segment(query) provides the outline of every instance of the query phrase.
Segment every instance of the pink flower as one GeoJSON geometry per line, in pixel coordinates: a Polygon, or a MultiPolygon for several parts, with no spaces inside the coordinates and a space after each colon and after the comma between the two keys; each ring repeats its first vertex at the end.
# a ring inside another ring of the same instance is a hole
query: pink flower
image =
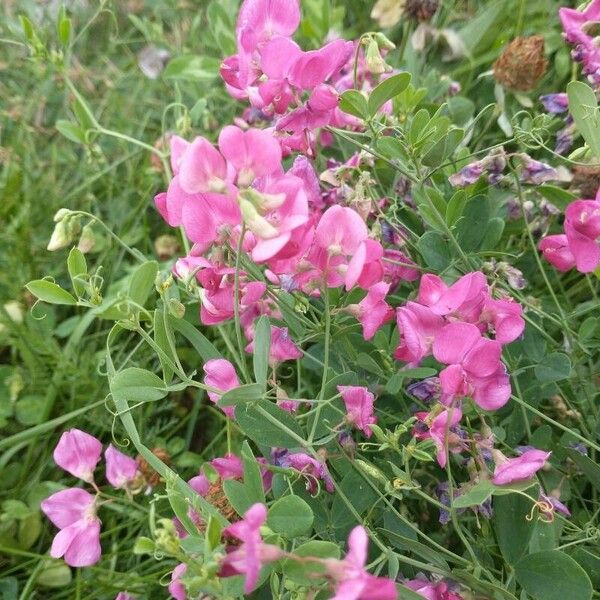
{"type": "Polygon", "coordinates": [[[130,595],[127,591],[122,591],[117,594],[115,600],[136,600],[134,596],[130,595]]]}
{"type": "MultiPolygon", "coordinates": [[[[210,359],[203,366],[205,374],[204,381],[205,385],[219,390],[221,392],[209,391],[207,393],[209,398],[213,403],[217,403],[223,393],[240,386],[240,383],[235,368],[231,362],[225,359],[210,359]]],[[[234,418],[234,407],[230,406],[222,409],[228,417],[234,418]]]]}
{"type": "Polygon", "coordinates": [[[441,401],[445,404],[450,404],[454,398],[460,398],[471,394],[475,402],[485,410],[494,410],[504,405],[509,399],[511,390],[504,366],[500,360],[502,347],[499,342],[482,337],[478,327],[468,323],[454,322],[443,327],[436,336],[433,345],[433,354],[438,361],[449,366],[440,372],[442,395],[441,401]]]}
{"type": "Polygon", "coordinates": [[[290,453],[286,450],[273,450],[273,462],[279,466],[292,468],[300,472],[305,476],[306,482],[306,489],[312,495],[316,494],[317,490],[317,480],[321,480],[325,483],[325,488],[330,494],[335,490],[334,482],[325,465],[317,460],[304,453],[290,453]]]}
{"type": "Polygon", "coordinates": [[[543,468],[551,453],[536,449],[531,449],[526,451],[520,456],[510,459],[500,457],[500,461],[496,460],[496,466],[492,480],[495,485],[505,485],[516,481],[520,481],[529,479],[539,470],[543,468]]]}
{"type": "Polygon", "coordinates": [[[449,317],[456,317],[469,322],[477,322],[485,300],[488,295],[487,281],[484,274],[480,272],[472,272],[462,277],[449,287],[437,275],[426,274],[421,278],[418,301],[431,309],[434,314],[449,317]]]}
{"type": "Polygon", "coordinates": [[[168,590],[172,598],[176,600],[186,600],[187,596],[186,591],[184,586],[181,582],[181,578],[185,575],[187,569],[187,565],[185,563],[181,563],[172,571],[171,576],[171,581],[168,586],[168,590]]]}
{"type": "Polygon", "coordinates": [[[237,171],[237,184],[241,187],[247,187],[257,178],[281,172],[281,161],[282,157],[281,148],[277,140],[267,130],[251,129],[244,131],[235,126],[225,126],[219,136],[219,149],[228,162],[237,171]]]}
{"type": "Polygon", "coordinates": [[[506,344],[515,340],[522,334],[525,327],[525,323],[522,314],[522,306],[516,302],[508,299],[495,300],[489,297],[485,302],[481,316],[481,320],[488,323],[492,326],[495,333],[495,339],[502,344],[506,344]]]}
{"type": "Polygon", "coordinates": [[[220,575],[224,577],[240,574],[245,574],[244,594],[250,594],[256,586],[261,568],[267,563],[278,560],[283,554],[277,546],[263,543],[260,533],[260,528],[267,519],[267,509],[265,505],[258,503],[250,507],[246,512],[242,520],[234,523],[225,529],[223,533],[233,537],[242,542],[240,546],[227,554],[222,562],[220,575]]]}
{"type": "Polygon", "coordinates": [[[366,238],[358,247],[349,262],[345,278],[345,283],[346,289],[350,289],[357,284],[363,289],[367,289],[382,280],[384,273],[384,269],[382,260],[384,253],[383,246],[377,241],[366,238]]]}
{"type": "Polygon", "coordinates": [[[565,212],[565,222],[564,227],[569,247],[574,257],[577,270],[583,273],[594,272],[600,265],[600,244],[598,240],[600,236],[600,200],[578,200],[569,204],[565,212]]]}
{"type": "Polygon", "coordinates": [[[223,188],[227,173],[225,161],[223,157],[219,152],[209,141],[202,137],[197,137],[184,150],[179,160],[178,180],[182,190],[188,194],[202,193],[212,191],[218,191],[223,188]]]}
{"type": "MultiPolygon", "coordinates": [[[[271,326],[271,344],[269,354],[269,363],[273,365],[290,360],[294,360],[302,357],[303,353],[296,345],[289,335],[288,328],[283,328],[275,326],[271,326]]],[[[246,348],[246,352],[254,353],[254,340],[246,348]]]]}
{"type": "Polygon", "coordinates": [[[305,52],[296,60],[290,71],[289,80],[293,86],[303,90],[313,89],[326,81],[339,72],[349,59],[353,51],[353,43],[341,39],[330,42],[320,49],[305,52]]]}
{"type": "Polygon", "coordinates": [[[400,343],[395,352],[394,357],[398,360],[406,362],[412,366],[418,366],[422,359],[430,354],[434,338],[444,325],[444,321],[442,317],[432,312],[429,308],[414,302],[408,302],[406,306],[398,308],[396,312],[397,322],[401,337],[400,343]]]}
{"type": "Polygon", "coordinates": [[[239,205],[235,199],[235,188],[231,188],[228,194],[212,193],[198,194],[193,197],[186,197],[181,205],[181,222],[188,237],[195,245],[194,250],[196,254],[204,252],[217,242],[225,243],[229,240],[234,229],[241,224],[242,217],[239,205]]]}
{"type": "Polygon", "coordinates": [[[364,569],[367,561],[368,538],[366,530],[361,526],[357,526],[350,533],[348,539],[348,551],[346,556],[343,560],[329,559],[325,561],[329,576],[333,579],[336,593],[332,600],[397,600],[398,594],[395,583],[391,579],[373,576],[364,569]]]}
{"type": "Polygon", "coordinates": [[[389,282],[393,290],[402,281],[416,281],[420,276],[420,272],[417,268],[413,260],[400,251],[392,248],[386,248],[384,251],[383,263],[384,271],[384,279],[389,282]]]}
{"type": "Polygon", "coordinates": [[[538,246],[544,257],[548,261],[558,270],[562,272],[568,271],[576,266],[576,260],[571,250],[566,234],[552,235],[544,237],[540,242],[538,246]]]}
{"type": "Polygon", "coordinates": [[[260,43],[278,36],[291,37],[300,24],[300,8],[298,0],[244,0],[239,11],[236,29],[238,40],[243,40],[245,48],[251,49],[260,43]]]}
{"type": "Polygon", "coordinates": [[[432,420],[429,430],[429,436],[433,441],[437,450],[436,458],[441,468],[445,468],[447,462],[448,456],[446,447],[453,451],[460,451],[463,445],[460,437],[451,429],[457,426],[462,417],[462,411],[457,406],[451,409],[443,411],[432,420]]]}
{"type": "Polygon", "coordinates": [[[421,596],[427,600],[463,600],[462,596],[450,590],[448,584],[443,581],[435,583],[422,579],[413,579],[415,580],[404,581],[403,585],[421,596]]]}
{"type": "Polygon", "coordinates": [[[364,433],[366,437],[370,437],[372,433],[369,425],[377,423],[377,420],[373,413],[374,395],[364,387],[360,386],[337,386],[337,390],[341,395],[347,410],[346,420],[355,426],[364,433]]]}
{"type": "Polygon", "coordinates": [[[102,445],[100,441],[94,437],[78,429],[72,429],[63,433],[54,451],[53,456],[55,463],[70,474],[83,480],[89,483],[93,481],[93,473],[100,459],[102,451],[102,445]]]}
{"type": "Polygon", "coordinates": [[[136,461],[132,458],[124,454],[110,444],[105,451],[106,469],[106,477],[110,484],[117,489],[127,487],[129,483],[134,480],[138,471],[138,466],[136,461]]]}
{"type": "Polygon", "coordinates": [[[383,325],[394,318],[394,310],[384,301],[389,291],[390,284],[384,282],[380,282],[370,287],[364,299],[359,303],[355,305],[349,305],[346,309],[353,313],[361,323],[363,330],[363,336],[365,340],[370,340],[383,325]]]}
{"type": "Polygon", "coordinates": [[[304,187],[304,181],[293,175],[287,174],[273,180],[264,182],[262,186],[257,186],[258,192],[264,192],[265,205],[258,211],[259,215],[254,219],[258,226],[254,229],[251,222],[246,223],[258,239],[252,251],[252,258],[257,262],[263,262],[280,258],[289,258],[295,255],[301,245],[300,240],[304,232],[304,227],[309,221],[308,199],[304,187]]]}
{"type": "Polygon", "coordinates": [[[356,252],[359,246],[368,236],[368,230],[362,218],[353,209],[336,205],[327,209],[321,217],[316,229],[316,240],[319,246],[328,252],[330,256],[342,255],[351,255],[356,252]]]}
{"type": "Polygon", "coordinates": [[[63,557],[67,564],[74,567],[81,567],[93,565],[99,560],[101,555],[100,538],[100,521],[96,516],[95,497],[84,490],[79,488],[70,488],[60,491],[45,499],[41,504],[42,510],[52,523],[60,529],[53,541],[50,553],[53,558],[63,557]]]}

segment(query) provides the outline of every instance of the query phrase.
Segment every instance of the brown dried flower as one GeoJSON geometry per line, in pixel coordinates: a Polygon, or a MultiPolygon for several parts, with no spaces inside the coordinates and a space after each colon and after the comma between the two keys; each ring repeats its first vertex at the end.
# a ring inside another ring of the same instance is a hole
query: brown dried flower
{"type": "Polygon", "coordinates": [[[510,42],[494,65],[493,70],[496,81],[508,89],[525,92],[533,90],[546,72],[548,62],[544,54],[544,38],[539,35],[528,37],[519,37],[510,42]]]}
{"type": "Polygon", "coordinates": [[[433,17],[439,6],[439,0],[406,0],[404,8],[404,14],[410,18],[422,22],[427,22],[433,17]]]}
{"type": "Polygon", "coordinates": [[[573,167],[573,178],[571,184],[571,188],[578,191],[578,196],[582,198],[595,198],[596,195],[600,186],[600,167],[578,165],[573,167]]]}
{"type": "MultiPolygon", "coordinates": [[[[138,455],[137,460],[139,469],[148,485],[154,487],[160,482],[161,478],[159,473],[154,470],[146,460],[142,456],[138,455]]],[[[163,462],[168,465],[171,461],[171,457],[164,448],[153,448],[152,453],[163,462]]]]}

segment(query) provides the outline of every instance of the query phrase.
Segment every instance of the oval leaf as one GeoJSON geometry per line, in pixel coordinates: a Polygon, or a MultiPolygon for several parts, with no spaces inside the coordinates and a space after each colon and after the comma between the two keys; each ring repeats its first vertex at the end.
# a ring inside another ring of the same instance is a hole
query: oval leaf
{"type": "Polygon", "coordinates": [[[76,305],[77,301],[70,293],[63,289],[58,285],[50,281],[42,279],[29,282],[26,286],[27,290],[40,300],[51,304],[68,305],[76,305]]]}
{"type": "Polygon", "coordinates": [[[308,533],[312,527],[314,517],[311,508],[300,496],[290,495],[278,499],[270,508],[268,513],[267,524],[272,530],[283,535],[289,539],[308,533]]]}

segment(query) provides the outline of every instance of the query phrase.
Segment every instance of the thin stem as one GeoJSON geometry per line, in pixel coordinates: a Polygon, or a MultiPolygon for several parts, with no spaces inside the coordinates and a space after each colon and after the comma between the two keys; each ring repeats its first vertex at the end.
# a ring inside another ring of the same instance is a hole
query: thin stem
{"type": "Polygon", "coordinates": [[[234,281],[234,318],[237,342],[240,359],[240,365],[244,379],[248,382],[251,382],[247,369],[245,358],[245,347],[243,343],[241,326],[240,321],[240,262],[243,249],[243,243],[246,231],[245,224],[242,224],[236,251],[234,281]]]}

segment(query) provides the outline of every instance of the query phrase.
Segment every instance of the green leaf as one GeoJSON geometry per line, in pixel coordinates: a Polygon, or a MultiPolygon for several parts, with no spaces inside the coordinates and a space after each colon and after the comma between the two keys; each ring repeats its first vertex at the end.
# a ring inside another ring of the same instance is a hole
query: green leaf
{"type": "Polygon", "coordinates": [[[590,86],[582,82],[576,81],[572,81],[567,86],[567,91],[569,103],[569,111],[573,118],[576,126],[595,157],[600,159],[600,117],[598,114],[598,102],[595,93],[590,86]]]}
{"type": "Polygon", "coordinates": [[[130,367],[116,373],[110,384],[111,391],[113,395],[117,395],[129,401],[138,402],[156,401],[166,396],[168,392],[165,384],[161,378],[149,371],[135,367],[130,367]]]}
{"type": "Polygon", "coordinates": [[[209,81],[215,78],[218,71],[218,61],[212,58],[195,55],[183,55],[171,59],[161,74],[165,79],[178,79],[194,81],[209,81]]]}
{"type": "Polygon", "coordinates": [[[374,116],[382,105],[404,91],[408,86],[412,76],[407,72],[402,73],[398,73],[387,78],[377,85],[370,94],[367,105],[367,110],[370,117],[374,116]]]}
{"type": "Polygon", "coordinates": [[[154,312],[154,317],[153,321],[154,327],[154,341],[159,346],[166,356],[158,354],[163,373],[163,379],[167,384],[171,382],[174,372],[167,360],[167,356],[174,364],[176,362],[173,350],[169,342],[169,333],[167,330],[168,322],[165,318],[165,312],[161,309],[156,309],[154,312]]]}
{"type": "Polygon", "coordinates": [[[592,585],[588,575],[576,561],[562,552],[555,550],[534,553],[520,559],[515,566],[515,576],[517,581],[525,590],[531,596],[537,600],[591,600],[593,591],[592,585]]]}
{"type": "Polygon", "coordinates": [[[569,377],[571,370],[571,363],[569,357],[565,354],[557,352],[546,355],[539,364],[535,366],[534,370],[536,378],[541,382],[546,383],[560,381],[569,377]]]}
{"type": "Polygon", "coordinates": [[[141,536],[137,539],[134,545],[133,549],[133,553],[137,555],[149,554],[153,554],[155,550],[155,544],[153,540],[149,538],[141,536]]]}
{"type": "Polygon", "coordinates": [[[211,342],[190,323],[184,319],[178,319],[169,314],[168,321],[171,327],[185,337],[191,343],[195,350],[205,362],[212,359],[223,358],[211,342]]]}
{"type": "Polygon", "coordinates": [[[443,271],[449,266],[452,259],[449,247],[449,243],[443,235],[436,231],[429,231],[421,236],[417,243],[417,247],[428,266],[437,271],[443,271]]]}
{"type": "Polygon", "coordinates": [[[261,400],[254,404],[237,404],[235,411],[236,421],[242,432],[259,445],[274,447],[296,448],[302,445],[295,436],[303,439],[304,433],[294,417],[276,405],[266,400],[261,400]]]}
{"type": "MultiPolygon", "coordinates": [[[[325,576],[326,572],[326,566],[318,562],[308,561],[304,562],[291,559],[287,559],[282,562],[282,569],[285,576],[299,583],[306,584],[307,581],[312,581],[314,577],[325,576]]],[[[313,540],[300,545],[294,551],[294,555],[302,557],[311,557],[323,559],[333,558],[338,560],[342,554],[339,545],[328,541],[313,540]]]]}
{"type": "Polygon", "coordinates": [[[259,400],[263,397],[264,393],[263,387],[259,384],[253,383],[240,386],[232,389],[224,393],[218,401],[217,404],[219,407],[234,406],[244,403],[259,400]]]}
{"type": "Polygon", "coordinates": [[[313,513],[309,505],[299,496],[289,495],[279,499],[269,508],[267,521],[267,525],[274,531],[281,534],[290,539],[309,533],[312,527],[314,518],[313,513]]]}
{"type": "Polygon", "coordinates": [[[255,329],[253,363],[254,373],[256,382],[261,386],[262,391],[266,390],[267,384],[267,379],[269,364],[269,357],[271,342],[271,326],[268,316],[263,315],[258,319],[255,329]]]}
{"type": "Polygon", "coordinates": [[[263,481],[259,464],[252,451],[247,441],[243,441],[241,454],[243,464],[244,484],[253,500],[253,503],[259,502],[265,504],[265,497],[263,481]]]}
{"type": "Polygon", "coordinates": [[[493,504],[494,512],[493,522],[497,541],[503,556],[509,564],[513,564],[521,558],[526,551],[535,527],[535,522],[526,520],[531,511],[532,505],[530,500],[518,494],[513,493],[509,495],[495,496],[493,504]]]}
{"type": "Polygon", "coordinates": [[[342,111],[364,120],[368,115],[367,101],[365,97],[361,92],[354,90],[347,90],[340,97],[339,107],[342,111]]]}
{"type": "Polygon", "coordinates": [[[463,211],[468,199],[466,192],[463,190],[457,190],[448,202],[446,207],[445,218],[447,224],[450,228],[455,224],[462,215],[463,211]]]}
{"type": "Polygon", "coordinates": [[[223,490],[229,502],[236,512],[241,516],[255,503],[249,490],[242,482],[234,479],[228,479],[223,482],[223,490]]]}
{"type": "Polygon", "coordinates": [[[414,379],[423,379],[437,375],[437,370],[426,367],[417,367],[419,368],[405,369],[397,372],[392,375],[387,382],[385,387],[387,392],[394,394],[398,393],[400,390],[404,380],[409,378],[414,379]]]}
{"type": "Polygon", "coordinates": [[[495,487],[490,481],[483,480],[470,489],[469,491],[455,499],[452,504],[454,508],[465,508],[473,506],[479,506],[491,497],[495,487]]]}
{"type": "Polygon", "coordinates": [[[538,193],[562,210],[566,208],[568,204],[577,199],[577,196],[568,191],[553,185],[547,184],[543,184],[535,188],[538,193]]]}
{"type": "Polygon", "coordinates": [[[129,286],[129,296],[133,302],[141,307],[144,306],[150,294],[154,288],[158,269],[158,265],[156,261],[149,261],[140,265],[134,272],[131,278],[129,286]]]}
{"type": "Polygon", "coordinates": [[[70,293],[63,289],[59,285],[44,279],[31,281],[25,286],[28,290],[31,293],[40,300],[51,304],[68,305],[76,305],[77,301],[70,293]]]}
{"type": "Polygon", "coordinates": [[[74,247],[71,250],[67,259],[67,265],[72,284],[76,293],[80,298],[85,292],[85,284],[77,279],[87,274],[87,263],[84,255],[78,248],[74,247]]]}
{"type": "MultiPolygon", "coordinates": [[[[352,505],[357,513],[362,515],[364,511],[368,510],[377,499],[377,494],[371,486],[364,475],[352,468],[344,477],[340,484],[340,488],[343,494],[352,505]]],[[[350,512],[341,494],[336,494],[333,501],[332,508],[332,518],[333,526],[337,528],[342,528],[354,522],[356,518],[352,512],[350,512]]]]}
{"type": "Polygon", "coordinates": [[[394,547],[398,548],[404,551],[409,551],[424,559],[430,564],[436,565],[447,570],[449,565],[441,554],[427,545],[387,529],[380,528],[378,531],[382,532],[388,539],[394,547]]]}
{"type": "Polygon", "coordinates": [[[566,450],[569,457],[581,470],[595,488],[600,491],[600,466],[590,458],[582,454],[576,450],[571,448],[566,450]]]}
{"type": "Polygon", "coordinates": [[[86,140],[85,131],[77,124],[67,120],[58,120],[55,124],[56,129],[58,130],[61,135],[73,142],[82,144],[86,144],[86,140]]]}
{"type": "Polygon", "coordinates": [[[65,49],[70,45],[72,25],[71,19],[66,16],[63,12],[59,17],[57,29],[58,38],[61,44],[65,49]]]}

